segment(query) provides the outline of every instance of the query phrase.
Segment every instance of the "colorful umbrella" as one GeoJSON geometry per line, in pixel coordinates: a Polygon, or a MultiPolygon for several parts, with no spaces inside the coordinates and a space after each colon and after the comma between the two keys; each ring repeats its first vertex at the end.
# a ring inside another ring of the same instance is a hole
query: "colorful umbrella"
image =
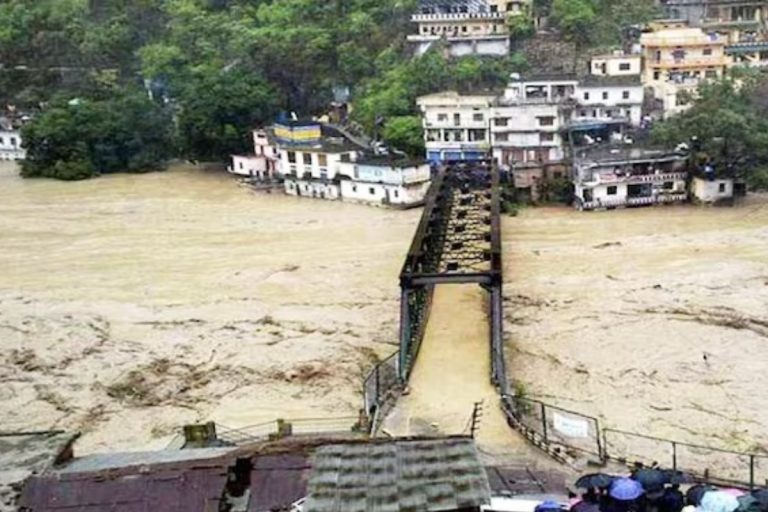
{"type": "Polygon", "coordinates": [[[610,487],[609,494],[612,498],[622,501],[630,501],[639,498],[644,492],[643,485],[639,482],[629,478],[618,478],[613,481],[610,487]]]}

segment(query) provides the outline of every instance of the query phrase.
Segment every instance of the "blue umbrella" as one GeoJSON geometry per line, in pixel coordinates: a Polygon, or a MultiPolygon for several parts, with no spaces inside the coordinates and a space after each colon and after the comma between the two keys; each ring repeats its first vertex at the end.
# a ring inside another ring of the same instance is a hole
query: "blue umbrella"
{"type": "Polygon", "coordinates": [[[618,478],[612,482],[609,492],[609,495],[616,500],[625,501],[630,501],[639,498],[644,492],[642,484],[635,480],[628,478],[618,478]]]}
{"type": "Polygon", "coordinates": [[[561,507],[559,503],[554,501],[548,500],[543,502],[536,506],[534,512],[551,512],[549,511],[557,512],[561,511],[561,507]]]}

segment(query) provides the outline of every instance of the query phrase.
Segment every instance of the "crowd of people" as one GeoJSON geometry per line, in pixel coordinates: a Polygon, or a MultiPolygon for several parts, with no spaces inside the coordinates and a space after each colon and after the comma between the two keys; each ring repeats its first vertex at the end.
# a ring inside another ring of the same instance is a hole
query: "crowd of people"
{"type": "MultiPolygon", "coordinates": [[[[721,488],[704,484],[697,484],[691,476],[681,472],[654,468],[638,467],[627,476],[613,476],[601,473],[596,473],[583,476],[575,482],[575,488],[585,491],[580,496],[573,495],[568,509],[572,512],[768,512],[768,489],[759,489],[751,492],[734,488],[721,488]]],[[[546,502],[537,507],[536,512],[555,512],[554,505],[562,512],[562,505],[546,502]]]]}

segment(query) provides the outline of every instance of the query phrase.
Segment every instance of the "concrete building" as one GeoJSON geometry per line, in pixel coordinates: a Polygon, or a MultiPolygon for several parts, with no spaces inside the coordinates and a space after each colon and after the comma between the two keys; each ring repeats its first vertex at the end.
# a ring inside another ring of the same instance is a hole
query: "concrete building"
{"type": "Polygon", "coordinates": [[[416,46],[416,55],[424,54],[435,42],[442,40],[447,43],[449,51],[453,56],[475,55],[508,55],[510,47],[509,35],[506,22],[508,16],[520,15],[524,13],[531,0],[514,0],[510,1],[496,0],[420,0],[419,11],[410,18],[418,27],[417,34],[409,35],[407,40],[416,46]]]}
{"type": "Polygon", "coordinates": [[[562,161],[563,157],[563,142],[561,132],[570,117],[578,81],[574,77],[564,76],[533,76],[524,78],[514,74],[503,95],[495,100],[491,112],[491,143],[493,148],[492,155],[499,165],[512,167],[527,164],[543,164],[562,161]]]}
{"type": "Polygon", "coordinates": [[[640,55],[626,54],[620,51],[614,53],[595,56],[590,59],[589,66],[589,71],[591,75],[600,76],[635,76],[639,77],[642,71],[642,63],[640,55]]]}
{"type": "Polygon", "coordinates": [[[20,129],[23,123],[22,118],[12,114],[10,117],[0,116],[0,160],[23,160],[26,156],[26,152],[22,147],[22,141],[20,129]]]}
{"type": "Polygon", "coordinates": [[[665,116],[671,115],[686,109],[686,104],[681,99],[680,92],[694,90],[703,80],[722,77],[729,62],[725,53],[726,39],[714,33],[705,33],[701,28],[666,28],[656,31],[643,34],[641,38],[644,66],[642,81],[645,86],[652,89],[655,97],[663,103],[665,116]]]}
{"type": "Polygon", "coordinates": [[[574,156],[573,175],[575,206],[581,210],[588,210],[650,205],[664,203],[684,202],[688,197],[687,182],[686,156],[680,153],[646,149],[629,146],[603,146],[581,150],[574,156]]]}
{"type": "Polygon", "coordinates": [[[339,166],[342,161],[352,162],[356,160],[361,149],[339,134],[325,128],[318,122],[286,121],[275,124],[274,132],[279,154],[279,174],[284,180],[285,193],[291,195],[335,200],[341,198],[340,185],[339,166]]]}
{"type": "Polygon", "coordinates": [[[664,9],[665,14],[668,18],[682,21],[694,27],[700,27],[707,31],[713,31],[727,35],[730,42],[735,43],[750,39],[761,32],[765,31],[768,18],[768,4],[763,0],[660,0],[659,3],[664,9]]]}
{"type": "Polygon", "coordinates": [[[490,137],[489,124],[490,108],[495,95],[461,95],[454,90],[419,97],[417,103],[422,113],[427,157],[430,162],[436,163],[453,160],[475,160],[487,157],[490,151],[490,137]]]}
{"type": "Polygon", "coordinates": [[[343,162],[339,164],[341,195],[344,201],[401,208],[408,208],[422,205],[431,182],[431,171],[429,163],[425,161],[415,161],[402,158],[362,156],[353,162],[343,162]]]}
{"type": "Polygon", "coordinates": [[[269,180],[277,178],[278,173],[279,155],[279,151],[274,141],[274,137],[270,130],[260,129],[252,131],[252,137],[254,148],[254,153],[245,155],[232,155],[232,165],[227,169],[230,173],[242,176],[247,176],[256,180],[269,180]]]}
{"type": "Polygon", "coordinates": [[[694,177],[691,183],[691,197],[696,201],[707,204],[713,204],[732,201],[734,197],[734,180],[729,178],[714,178],[694,177]]]}
{"type": "Polygon", "coordinates": [[[584,78],[578,84],[575,97],[578,104],[573,111],[572,120],[576,122],[593,121],[605,121],[620,120],[631,126],[639,126],[642,120],[644,96],[644,88],[638,75],[612,76],[608,75],[602,76],[591,75],[584,78]]]}

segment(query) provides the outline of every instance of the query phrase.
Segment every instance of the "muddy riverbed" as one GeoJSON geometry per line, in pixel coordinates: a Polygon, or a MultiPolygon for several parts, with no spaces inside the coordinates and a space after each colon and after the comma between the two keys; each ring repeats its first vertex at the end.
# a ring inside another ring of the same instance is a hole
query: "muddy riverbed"
{"type": "Polygon", "coordinates": [[[186,167],[149,175],[116,175],[78,183],[20,179],[13,164],[0,165],[0,322],[0,431],[64,428],[84,432],[77,452],[163,447],[181,424],[212,419],[228,426],[239,427],[276,419],[354,416],[361,406],[361,376],[377,356],[387,356],[397,348],[398,272],[420,212],[396,212],[360,206],[253,193],[227,175],[186,167]]]}
{"type": "Polygon", "coordinates": [[[598,417],[606,426],[652,435],[739,450],[768,449],[768,275],[768,197],[753,196],[737,208],[666,207],[581,214],[565,209],[527,209],[518,217],[504,220],[507,355],[511,377],[521,383],[525,393],[551,403],[598,417]]]}

